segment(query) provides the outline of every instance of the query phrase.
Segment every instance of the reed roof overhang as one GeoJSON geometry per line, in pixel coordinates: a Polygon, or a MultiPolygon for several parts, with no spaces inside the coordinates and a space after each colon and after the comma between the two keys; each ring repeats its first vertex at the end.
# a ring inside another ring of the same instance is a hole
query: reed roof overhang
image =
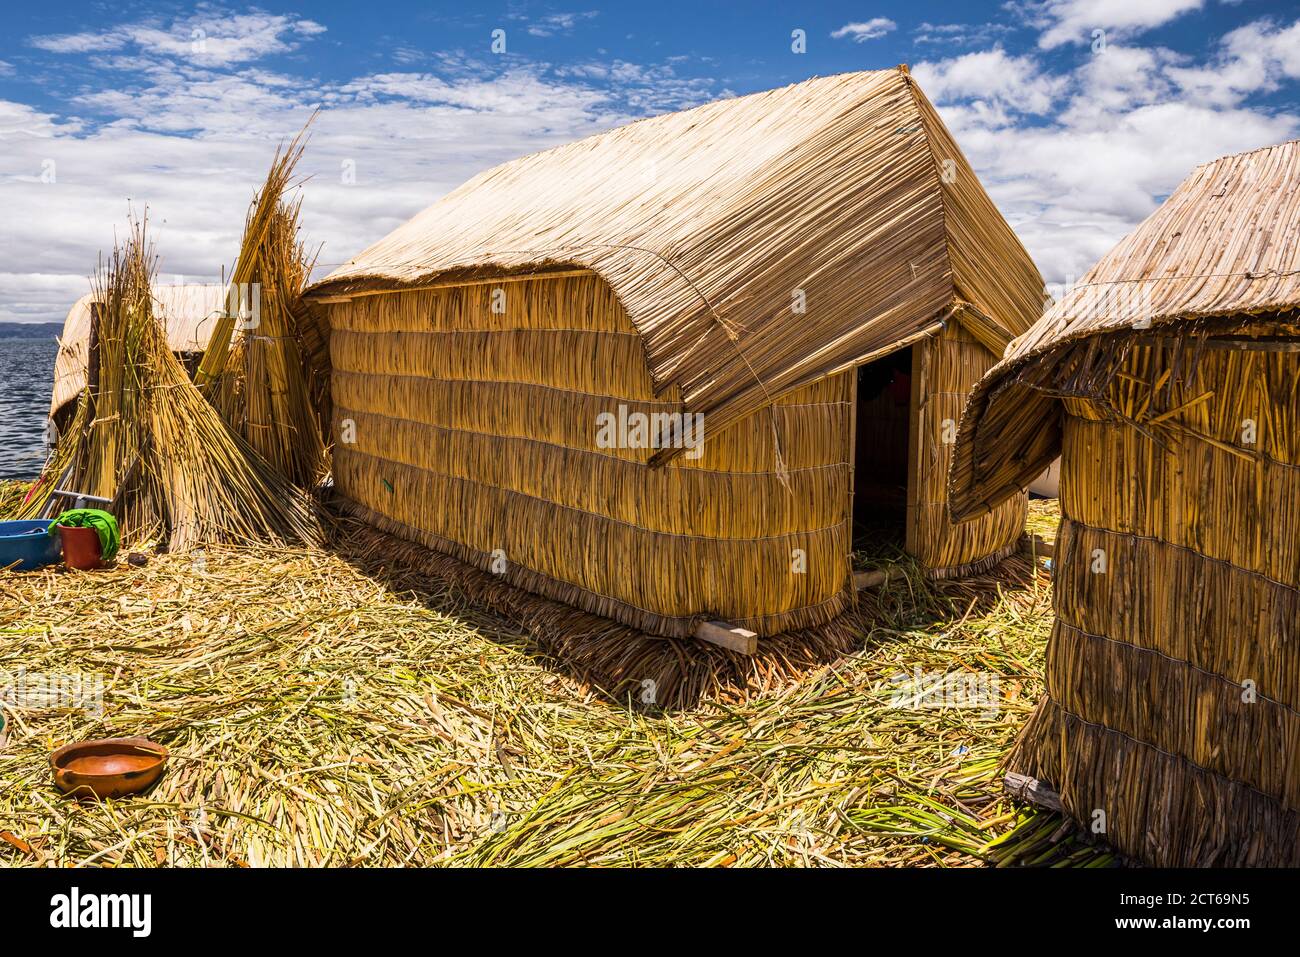
{"type": "Polygon", "coordinates": [[[1122,240],[1028,330],[1011,344],[1001,362],[980,381],[968,400],[959,429],[949,485],[950,509],[955,519],[976,517],[1027,486],[1060,452],[1060,400],[1026,383],[1025,377],[1083,339],[1094,338],[1101,348],[1134,331],[1156,330],[1157,335],[1184,335],[1204,325],[1201,320],[1254,317],[1290,311],[1300,306],[1300,141],[1294,141],[1225,157],[1197,167],[1147,219],[1122,240]]]}

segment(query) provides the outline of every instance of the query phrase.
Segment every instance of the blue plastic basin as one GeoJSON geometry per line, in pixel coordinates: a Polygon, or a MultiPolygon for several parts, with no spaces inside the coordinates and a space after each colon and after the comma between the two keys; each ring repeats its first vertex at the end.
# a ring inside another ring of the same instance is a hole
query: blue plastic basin
{"type": "Polygon", "coordinates": [[[5,569],[18,562],[12,570],[30,570],[59,562],[61,557],[61,541],[58,535],[51,536],[45,531],[50,524],[48,520],[0,521],[0,569],[5,569]]]}

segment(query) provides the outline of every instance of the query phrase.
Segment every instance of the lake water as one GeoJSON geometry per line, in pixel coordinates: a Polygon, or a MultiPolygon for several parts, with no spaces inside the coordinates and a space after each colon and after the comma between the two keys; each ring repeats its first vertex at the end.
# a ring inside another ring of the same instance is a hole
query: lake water
{"type": "Polygon", "coordinates": [[[58,347],[57,341],[52,337],[36,339],[0,338],[0,478],[34,478],[39,472],[44,460],[44,429],[51,396],[54,364],[58,347]]]}

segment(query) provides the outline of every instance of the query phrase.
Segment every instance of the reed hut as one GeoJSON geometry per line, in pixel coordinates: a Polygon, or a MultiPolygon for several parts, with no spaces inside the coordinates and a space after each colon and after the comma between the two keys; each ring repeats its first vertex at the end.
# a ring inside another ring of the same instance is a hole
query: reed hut
{"type": "MultiPolygon", "coordinates": [[[[192,370],[205,350],[218,317],[225,311],[225,290],[221,284],[156,284],[153,288],[155,314],[163,322],[171,350],[192,370]]],[[[53,388],[49,416],[61,427],[65,424],[79,396],[86,387],[91,334],[93,294],[86,294],[74,304],[66,319],[55,364],[53,388]]]]}
{"type": "Polygon", "coordinates": [[[1022,534],[1025,498],[1015,495],[978,521],[954,530],[946,516],[945,475],[962,401],[979,377],[1041,312],[1042,279],[906,68],[829,77],[649,119],[490,169],[456,189],[310,289],[330,338],[335,483],[350,508],[381,528],[497,573],[512,584],[660,636],[688,636],[701,618],[721,618],[764,636],[827,622],[851,604],[853,536],[893,535],[935,575],[954,575],[998,562],[1022,534]]]}
{"type": "Polygon", "coordinates": [[[1055,620],[1047,657],[1046,693],[1009,759],[1010,768],[1058,788],[1065,809],[1127,854],[1163,866],[1300,864],[1300,533],[1300,142],[1225,157],[1197,168],[1156,212],[1111,251],[1013,347],[976,388],[965,410],[951,476],[953,516],[981,521],[1060,454],[1061,523],[1055,546],[1055,620]]]}

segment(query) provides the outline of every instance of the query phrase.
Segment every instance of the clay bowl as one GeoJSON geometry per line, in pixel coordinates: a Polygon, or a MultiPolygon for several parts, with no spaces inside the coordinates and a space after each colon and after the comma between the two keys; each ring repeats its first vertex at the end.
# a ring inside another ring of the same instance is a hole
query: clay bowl
{"type": "Polygon", "coordinates": [[[155,783],[164,771],[168,755],[166,748],[142,737],[93,740],[69,744],[53,752],[49,758],[57,788],[77,798],[114,798],[143,791],[155,783]]]}

